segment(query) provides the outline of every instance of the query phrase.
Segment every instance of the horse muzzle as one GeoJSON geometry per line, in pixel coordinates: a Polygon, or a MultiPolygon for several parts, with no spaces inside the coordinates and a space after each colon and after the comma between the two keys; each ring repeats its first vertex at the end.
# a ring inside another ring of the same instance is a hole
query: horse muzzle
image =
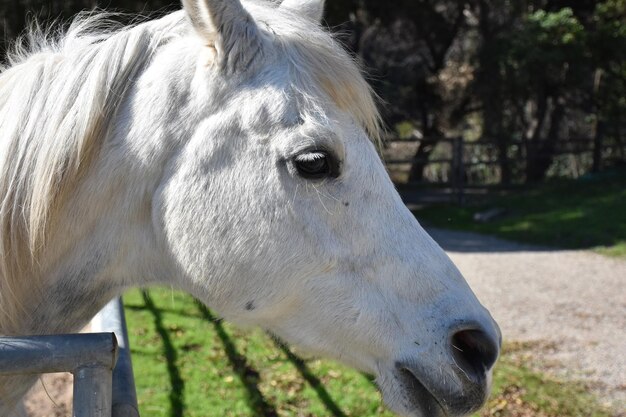
{"type": "Polygon", "coordinates": [[[418,351],[411,357],[396,361],[388,370],[386,376],[380,378],[381,382],[380,387],[388,406],[401,414],[412,417],[455,417],[467,415],[479,409],[485,402],[489,394],[491,382],[491,371],[498,357],[501,344],[500,330],[493,321],[489,326],[481,326],[477,324],[466,324],[451,331],[445,344],[441,346],[437,343],[418,351]]]}

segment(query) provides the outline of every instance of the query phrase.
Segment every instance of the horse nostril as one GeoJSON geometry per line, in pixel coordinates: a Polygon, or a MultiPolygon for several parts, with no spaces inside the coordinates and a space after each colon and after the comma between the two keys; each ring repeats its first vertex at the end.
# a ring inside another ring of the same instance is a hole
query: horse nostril
{"type": "Polygon", "coordinates": [[[497,340],[482,330],[472,329],[457,331],[451,338],[451,348],[452,354],[457,364],[467,375],[472,380],[482,380],[486,377],[486,372],[493,366],[498,356],[499,349],[497,340]]]}

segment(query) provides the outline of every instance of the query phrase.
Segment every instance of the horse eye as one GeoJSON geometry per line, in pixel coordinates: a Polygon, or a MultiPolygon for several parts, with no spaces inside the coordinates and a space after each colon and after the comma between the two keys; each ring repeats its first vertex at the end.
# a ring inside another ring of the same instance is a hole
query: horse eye
{"type": "Polygon", "coordinates": [[[293,158],[293,163],[299,175],[307,179],[320,179],[332,176],[335,177],[338,175],[335,168],[336,164],[331,156],[326,151],[309,151],[298,155],[293,158]]]}

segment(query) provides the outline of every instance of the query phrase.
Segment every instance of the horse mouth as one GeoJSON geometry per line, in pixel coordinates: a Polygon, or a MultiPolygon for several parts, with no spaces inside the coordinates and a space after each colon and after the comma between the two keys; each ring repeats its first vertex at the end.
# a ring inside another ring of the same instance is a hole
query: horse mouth
{"type": "Polygon", "coordinates": [[[416,375],[407,367],[397,364],[395,373],[400,385],[402,399],[406,409],[411,411],[410,417],[448,417],[448,415],[438,399],[434,396],[416,375]]]}
{"type": "Polygon", "coordinates": [[[455,383],[450,375],[445,376],[445,372],[438,377],[434,373],[415,365],[397,362],[392,368],[387,368],[387,372],[379,375],[378,382],[385,402],[390,409],[405,417],[453,417],[466,416],[477,410],[484,404],[489,389],[487,380],[478,383],[456,379],[455,383]]]}

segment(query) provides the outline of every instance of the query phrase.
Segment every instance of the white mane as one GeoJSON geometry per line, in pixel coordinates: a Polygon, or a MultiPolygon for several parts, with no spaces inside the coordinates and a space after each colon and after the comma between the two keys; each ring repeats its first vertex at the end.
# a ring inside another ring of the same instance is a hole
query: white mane
{"type": "Polygon", "coordinates": [[[289,59],[293,70],[292,76],[304,91],[309,90],[314,97],[327,96],[341,109],[351,114],[354,118],[367,132],[372,139],[376,141],[380,140],[381,119],[374,99],[375,95],[371,88],[364,78],[358,64],[330,35],[318,25],[309,25],[304,33],[301,27],[306,24],[300,16],[295,15],[287,19],[276,19],[269,24],[277,34],[286,55],[289,59]]]}
{"type": "Polygon", "coordinates": [[[35,26],[25,37],[30,47],[19,46],[9,57],[10,67],[0,74],[0,218],[0,329],[6,331],[19,309],[19,303],[27,292],[36,288],[36,283],[29,282],[28,273],[36,266],[37,256],[45,242],[46,231],[54,220],[55,208],[61,206],[63,200],[97,153],[120,100],[133,80],[133,75],[148,61],[159,44],[174,33],[173,27],[183,19],[182,14],[116,31],[111,30],[106,13],[77,18],[63,37],[56,41],[35,26]]]}

